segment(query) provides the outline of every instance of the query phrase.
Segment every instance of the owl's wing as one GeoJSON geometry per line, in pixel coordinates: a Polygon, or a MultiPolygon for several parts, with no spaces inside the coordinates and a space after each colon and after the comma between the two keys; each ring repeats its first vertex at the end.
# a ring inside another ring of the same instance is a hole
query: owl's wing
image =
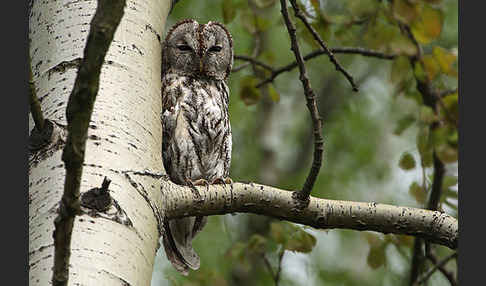
{"type": "Polygon", "coordinates": [[[174,133],[176,113],[176,101],[173,89],[167,87],[166,81],[164,81],[162,87],[162,112],[161,116],[162,124],[162,149],[163,163],[166,173],[170,176],[172,170],[171,157],[169,153],[170,143],[173,139],[172,137],[174,133]]]}

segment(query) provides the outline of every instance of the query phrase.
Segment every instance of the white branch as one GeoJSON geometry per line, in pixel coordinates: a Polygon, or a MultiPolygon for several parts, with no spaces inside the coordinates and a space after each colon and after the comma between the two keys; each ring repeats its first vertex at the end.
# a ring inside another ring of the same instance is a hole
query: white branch
{"type": "Polygon", "coordinates": [[[374,203],[357,202],[330,200],[311,197],[308,206],[303,206],[301,201],[294,199],[293,192],[279,189],[273,187],[250,183],[235,183],[231,185],[212,185],[208,187],[203,186],[197,187],[200,197],[190,188],[174,184],[169,181],[162,180],[161,186],[165,215],[168,219],[199,215],[218,215],[237,212],[261,214],[310,226],[319,229],[330,229],[337,228],[374,231],[385,233],[403,234],[420,237],[431,242],[441,244],[453,249],[457,249],[458,241],[458,221],[452,216],[436,211],[374,203]]]}

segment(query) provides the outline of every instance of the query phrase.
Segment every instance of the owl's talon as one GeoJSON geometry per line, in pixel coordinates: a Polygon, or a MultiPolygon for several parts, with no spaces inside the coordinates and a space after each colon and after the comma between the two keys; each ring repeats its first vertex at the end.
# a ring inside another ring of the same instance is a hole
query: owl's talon
{"type": "Polygon", "coordinates": [[[200,179],[195,181],[188,180],[186,181],[188,186],[190,187],[193,194],[196,198],[196,201],[199,202],[203,202],[204,200],[202,196],[200,194],[198,190],[195,186],[196,185],[203,185],[205,181],[207,185],[207,181],[203,179],[200,179]]]}
{"type": "Polygon", "coordinates": [[[227,178],[217,178],[213,180],[212,184],[222,184],[224,188],[227,184],[233,184],[233,182],[231,178],[229,177],[225,177],[227,178]]]}

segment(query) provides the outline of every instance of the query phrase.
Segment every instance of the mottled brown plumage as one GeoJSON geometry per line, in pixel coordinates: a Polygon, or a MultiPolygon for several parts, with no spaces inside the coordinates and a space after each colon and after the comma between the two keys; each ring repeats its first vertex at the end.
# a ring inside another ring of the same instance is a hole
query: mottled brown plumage
{"type": "MultiPolygon", "coordinates": [[[[215,22],[200,24],[194,20],[188,19],[175,24],[169,31],[163,44],[162,57],[162,123],[163,129],[162,150],[164,167],[170,179],[179,185],[191,185],[195,182],[203,182],[214,183],[228,178],[231,158],[232,143],[231,130],[228,113],[229,91],[226,81],[233,63],[233,50],[231,36],[224,26],[215,22]]],[[[205,225],[207,217],[188,217],[164,222],[163,244],[168,258],[176,269],[186,275],[189,269],[199,269],[200,259],[192,247],[192,239],[205,225]]]]}

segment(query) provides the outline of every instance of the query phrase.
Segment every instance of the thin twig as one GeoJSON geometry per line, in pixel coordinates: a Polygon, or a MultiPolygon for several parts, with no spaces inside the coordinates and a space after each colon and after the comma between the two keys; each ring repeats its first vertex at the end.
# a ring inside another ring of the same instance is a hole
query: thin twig
{"type": "Polygon", "coordinates": [[[282,264],[284,253],[285,255],[285,249],[282,248],[279,254],[278,261],[278,266],[276,276],[276,285],[278,286],[278,282],[280,281],[280,277],[282,268],[282,264]]]}
{"type": "MultiPolygon", "coordinates": [[[[438,266],[438,270],[444,275],[449,282],[451,286],[457,286],[457,282],[455,276],[454,278],[454,274],[446,269],[445,268],[444,266],[438,266]]],[[[437,265],[438,264],[438,260],[434,254],[433,254],[431,249],[430,248],[430,243],[426,243],[426,258],[430,260],[434,265],[437,265]]]]}
{"type": "Polygon", "coordinates": [[[42,131],[44,128],[44,122],[45,122],[41,107],[36,94],[36,90],[35,85],[33,79],[32,66],[30,52],[29,53],[28,57],[29,71],[29,101],[31,114],[35,124],[35,128],[39,131],[42,131]]]}
{"type": "MultiPolygon", "coordinates": [[[[378,51],[370,50],[358,47],[342,47],[330,49],[333,54],[350,54],[359,55],[367,57],[372,57],[389,60],[395,59],[398,56],[394,54],[386,54],[378,51]]],[[[271,75],[266,79],[260,82],[256,86],[257,88],[274,81],[276,77],[282,73],[290,71],[298,66],[298,64],[295,60],[294,62],[280,68],[274,69],[271,75]]],[[[303,57],[304,62],[322,55],[328,55],[327,51],[321,48],[311,52],[303,57]]]]}
{"type": "Polygon", "coordinates": [[[298,198],[303,201],[307,201],[311,192],[322,164],[323,150],[324,141],[321,134],[322,124],[319,114],[315,98],[315,94],[310,85],[310,82],[306,75],[306,69],[303,58],[300,51],[296,37],[296,29],[289,17],[285,0],[280,0],[281,4],[281,10],[288,32],[291,42],[291,49],[294,54],[299,67],[300,76],[299,78],[303,86],[308,109],[309,109],[312,120],[314,139],[314,154],[312,166],[303,187],[301,191],[297,193],[298,198]]]}
{"type": "Polygon", "coordinates": [[[445,264],[455,257],[457,257],[457,252],[455,252],[453,253],[442,260],[436,264],[435,264],[433,268],[432,268],[418,280],[417,284],[419,285],[425,282],[435,271],[441,267],[445,266],[445,264]]]}
{"type": "MultiPolygon", "coordinates": [[[[236,59],[242,60],[251,59],[253,60],[247,60],[248,62],[232,69],[233,73],[237,72],[253,64],[253,67],[257,61],[256,59],[261,52],[261,38],[259,34],[259,31],[257,31],[253,38],[253,41],[254,45],[252,53],[250,57],[246,56],[242,56],[236,55],[233,57],[236,59]]],[[[249,2],[251,5],[250,1],[249,2]]]]}
{"type": "Polygon", "coordinates": [[[270,66],[254,58],[248,56],[240,55],[236,55],[233,57],[237,60],[243,60],[259,66],[263,68],[268,70],[273,73],[274,71],[274,69],[270,66]]]}
{"type": "Polygon", "coordinates": [[[252,63],[248,62],[246,63],[245,63],[233,68],[231,72],[234,73],[238,72],[251,65],[251,64],[252,63]]]}
{"type": "MultiPolygon", "coordinates": [[[[458,126],[458,122],[456,117],[452,115],[446,107],[443,101],[443,96],[440,94],[435,93],[433,94],[437,97],[437,101],[441,107],[441,108],[443,111],[448,120],[456,126],[458,126]]],[[[454,92],[450,93],[451,94],[454,92]]]]}
{"type": "Polygon", "coordinates": [[[458,90],[456,87],[455,89],[443,91],[437,95],[441,98],[442,98],[448,95],[453,94],[458,92],[458,90]]]}
{"type": "Polygon", "coordinates": [[[277,278],[276,280],[276,275],[273,270],[269,260],[268,259],[267,257],[263,252],[262,257],[267,269],[270,273],[270,274],[276,285],[278,285],[277,278]]]}
{"type": "Polygon", "coordinates": [[[124,13],[125,0],[115,1],[99,0],[94,17],[92,19],[82,61],[75,80],[74,86],[68,101],[66,112],[68,135],[62,155],[66,170],[64,189],[57,216],[54,221],[55,229],[53,234],[55,249],[52,282],[53,286],[67,285],[69,277],[69,263],[71,252],[71,239],[75,215],[80,214],[80,188],[82,169],[84,160],[87,132],[93,110],[94,104],[99,87],[101,67],[116,30],[124,13]]]}
{"type": "Polygon", "coordinates": [[[289,0],[294,10],[295,16],[299,18],[303,22],[306,27],[311,33],[314,38],[319,44],[327,53],[331,61],[335,66],[336,70],[337,70],[344,74],[344,75],[350,83],[352,87],[353,91],[357,92],[358,88],[352,76],[342,67],[334,56],[331,50],[330,51],[324,42],[315,30],[309,23],[305,17],[302,13],[295,0],[289,0]]]}
{"type": "Polygon", "coordinates": [[[421,238],[416,237],[414,240],[413,248],[412,253],[412,257],[410,275],[409,284],[410,286],[414,286],[419,276],[420,265],[422,264],[423,258],[423,253],[422,248],[423,242],[421,238]]]}
{"type": "Polygon", "coordinates": [[[270,262],[264,253],[262,256],[263,260],[275,283],[275,286],[277,286],[279,285],[280,277],[282,266],[282,262],[285,251],[285,250],[286,249],[282,248],[279,253],[278,259],[278,263],[277,272],[274,272],[274,271],[271,266],[270,262]]]}

